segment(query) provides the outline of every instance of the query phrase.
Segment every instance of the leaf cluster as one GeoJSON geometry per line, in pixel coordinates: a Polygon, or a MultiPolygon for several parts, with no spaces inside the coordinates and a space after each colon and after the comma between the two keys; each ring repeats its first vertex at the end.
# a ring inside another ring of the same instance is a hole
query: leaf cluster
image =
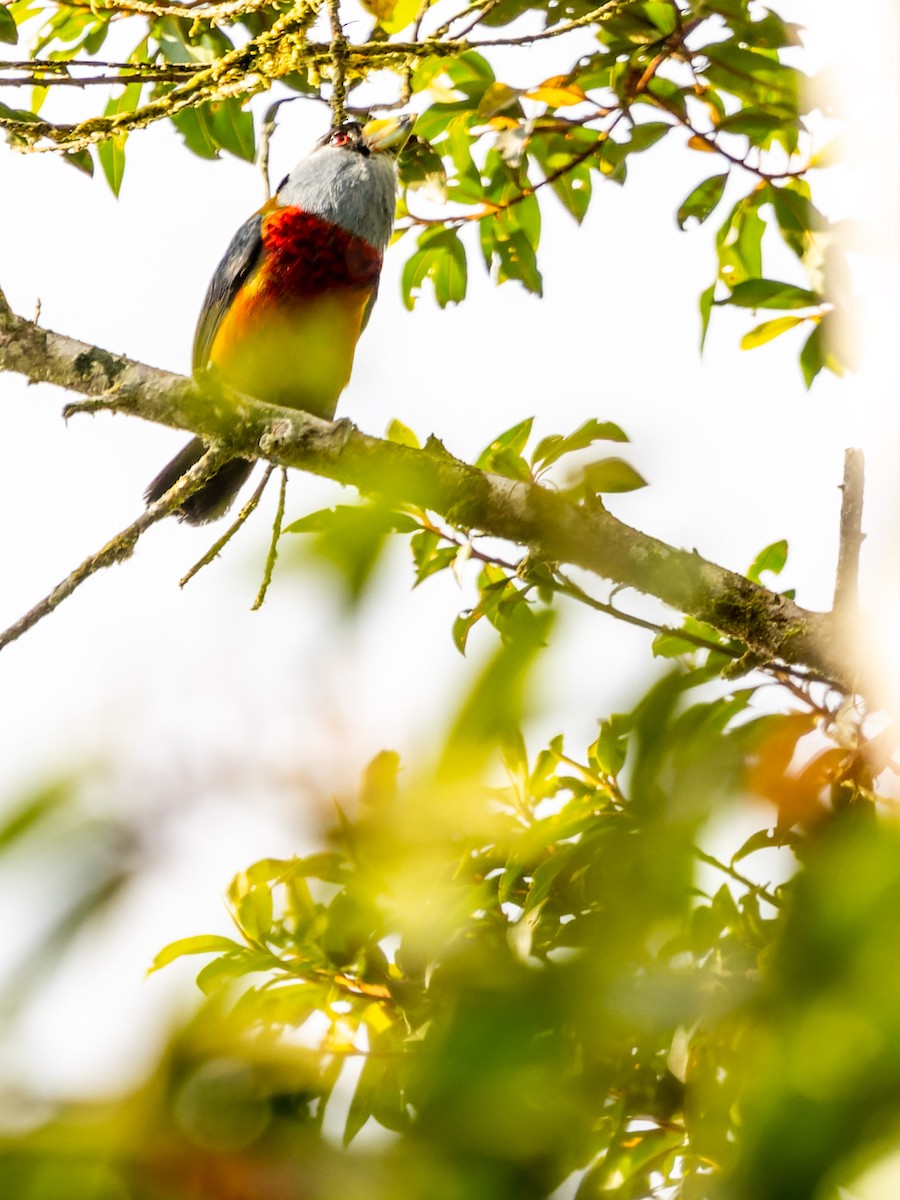
{"type": "MultiPolygon", "coordinates": [[[[0,1144],[0,1182],[21,1189],[102,1158],[111,1186],[149,1200],[162,1163],[171,1200],[192,1194],[198,1177],[240,1174],[242,1196],[262,1199],[276,1176],[285,1197],[347,1189],[354,1197],[410,1196],[548,1197],[565,1182],[580,1197],[719,1197],[735,1186],[750,1200],[810,1196],[836,1168],[845,1176],[871,1141],[870,1114],[900,1116],[894,1061],[899,1050],[894,981],[883,974],[900,880],[900,852],[895,831],[872,821],[872,780],[857,749],[822,736],[823,723],[812,710],[768,715],[755,707],[757,689],[709,692],[706,670],[681,668],[664,676],[632,710],[600,721],[592,744],[574,756],[559,736],[533,756],[513,726],[489,735],[461,713],[436,770],[410,777],[390,751],[372,760],[354,803],[342,803],[320,849],[296,857],[258,861],[235,877],[226,894],[235,933],[182,938],[157,954],[154,970],[191,955],[208,959],[197,977],[206,1004],[174,1043],[153,1082],[114,1114],[94,1113],[95,1143],[71,1163],[71,1116],[62,1113],[38,1134],[0,1144]],[[776,806],[778,815],[723,860],[703,849],[708,819],[750,791],[776,806]],[[781,885],[765,886],[742,873],[757,855],[779,848],[781,885]],[[505,782],[485,776],[478,738],[501,747],[505,782]],[[806,774],[806,801],[788,811],[781,802],[786,779],[806,774]],[[787,1182],[775,1190],[761,1163],[773,1161],[787,1182]],[[835,1035],[824,1058],[819,1034],[835,1035]],[[835,1123],[841,1138],[822,1136],[835,1123]]],[[[503,682],[532,652],[514,639],[499,654],[464,706],[506,706],[503,682]]]]}
{"type": "Polygon", "coordinates": [[[13,0],[0,32],[10,40],[27,30],[32,107],[0,108],[0,125],[20,148],[55,146],[75,165],[90,171],[95,153],[113,190],[121,187],[127,133],[154,120],[171,118],[191,152],[212,159],[224,151],[252,162],[256,146],[248,99],[262,87],[320,98],[325,76],[345,78],[350,91],[385,67],[398,79],[399,94],[385,95],[382,106],[395,107],[415,98],[419,113],[415,136],[401,162],[400,234],[416,233],[401,279],[405,303],[411,308],[428,280],[441,307],[465,299],[470,255],[475,249],[498,284],[513,279],[535,295],[543,291],[539,252],[546,203],[559,204],[580,224],[606,183],[625,184],[631,158],[677,136],[689,151],[717,159],[717,168],[676,207],[678,225],[706,221],[728,193],[739,192],[716,236],[717,272],[700,302],[704,337],[712,308],[722,305],[787,312],[752,329],[741,343],[748,350],[798,327],[806,331],[800,362],[808,384],[824,366],[840,372],[848,354],[837,346],[833,276],[841,286],[844,267],[830,240],[828,222],[811,201],[808,172],[825,161],[814,154],[804,124],[803,74],[783,56],[800,41],[796,27],[750,0],[622,0],[593,7],[581,0],[564,5],[502,0],[467,7],[439,23],[429,5],[381,4],[370,7],[374,23],[367,39],[344,47],[340,64],[331,61],[331,46],[309,40],[318,5],[254,2],[201,6],[109,0],[100,6],[60,3],[39,10],[30,0],[13,0]],[[84,82],[83,65],[101,49],[113,23],[136,24],[142,25],[131,52],[95,79],[114,88],[102,114],[78,125],[55,125],[40,116],[47,94],[62,83],[84,82]],[[514,84],[496,74],[491,50],[517,51],[526,80],[530,45],[552,38],[565,66],[557,75],[514,84]],[[777,232],[797,259],[799,280],[774,280],[764,265],[765,231],[777,232]],[[545,26],[538,34],[517,34],[519,19],[536,14],[545,26]],[[421,212],[422,196],[431,198],[431,213],[421,212]],[[596,47],[584,53],[586,36],[596,47]]]}

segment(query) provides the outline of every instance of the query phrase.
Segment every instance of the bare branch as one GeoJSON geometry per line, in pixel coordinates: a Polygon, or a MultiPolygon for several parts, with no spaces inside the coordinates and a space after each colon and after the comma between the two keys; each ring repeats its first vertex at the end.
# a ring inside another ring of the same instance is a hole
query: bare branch
{"type": "Polygon", "coordinates": [[[833,605],[834,614],[843,618],[853,617],[858,609],[858,580],[860,553],[865,536],[862,531],[862,518],[864,494],[864,455],[860,449],[846,449],[845,454],[840,525],[839,551],[833,605]]]}
{"type": "Polygon", "coordinates": [[[265,472],[259,485],[226,531],[209,549],[186,573],[179,581],[179,587],[183,588],[202,569],[214,561],[256,509],[271,476],[275,469],[271,464],[265,472]]]}
{"type": "Polygon", "coordinates": [[[273,523],[270,546],[265,565],[263,578],[256,598],[251,607],[251,611],[257,611],[262,607],[272,578],[277,557],[279,540],[281,536],[285,509],[287,481],[287,470],[282,467],[278,506],[273,523]]]}
{"type": "Polygon", "coordinates": [[[30,610],[0,634],[0,651],[49,615],[83,583],[99,570],[130,558],[140,537],[151,526],[178,508],[185,499],[203,482],[211,476],[227,456],[220,451],[211,449],[178,482],[172,489],[153,504],[136,520],[116,535],[100,550],[86,559],[30,610]]]}

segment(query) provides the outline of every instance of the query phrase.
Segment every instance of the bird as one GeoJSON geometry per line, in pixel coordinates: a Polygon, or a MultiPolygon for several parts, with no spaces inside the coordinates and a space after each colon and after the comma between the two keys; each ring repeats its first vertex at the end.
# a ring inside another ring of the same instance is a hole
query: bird
{"type": "MultiPolygon", "coordinates": [[[[368,320],[377,295],[383,255],[392,233],[396,203],[397,156],[410,135],[415,117],[403,116],[367,122],[346,121],[330,130],[280,183],[273,197],[238,229],[213,275],[202,306],[193,343],[192,367],[195,378],[209,377],[255,399],[300,410],[331,420],[339,397],[350,378],[357,341],[368,320]]],[[[197,526],[224,516],[256,463],[237,457],[226,462],[175,510],[181,519],[197,526]]],[[[208,450],[204,441],[194,437],[152,481],[144,494],[148,506],[163,496],[208,450]]]]}

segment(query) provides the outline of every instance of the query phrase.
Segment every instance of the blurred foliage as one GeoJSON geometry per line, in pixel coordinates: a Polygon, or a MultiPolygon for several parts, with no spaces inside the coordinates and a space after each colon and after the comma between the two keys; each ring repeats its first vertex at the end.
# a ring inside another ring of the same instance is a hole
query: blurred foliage
{"type": "MultiPolygon", "coordinates": [[[[560,1197],[797,1200],[831,1197],[882,1151],[900,1122],[900,975],[893,963],[900,908],[900,831],[888,809],[877,815],[876,762],[860,718],[816,685],[794,686],[779,711],[761,703],[763,679],[730,691],[719,681],[714,652],[690,645],[632,709],[600,721],[593,743],[575,753],[558,737],[529,755],[519,725],[528,718],[531,675],[550,630],[546,608],[510,624],[464,700],[433,765],[405,769],[389,750],[370,763],[355,801],[341,803],[317,851],[254,863],[233,880],[226,895],[234,933],[188,936],[159,951],[154,970],[191,954],[205,959],[196,981],[206,999],[140,1089],[109,1104],[42,1106],[26,1131],[0,1133],[0,1194],[37,1200],[302,1200],[319,1197],[497,1200],[560,1197]],[[755,816],[759,829],[723,848],[722,815],[755,816]]],[[[761,553],[754,569],[778,570],[785,548],[761,553]]],[[[7,825],[9,838],[30,825],[27,805],[7,825]]]]}
{"type": "Polygon", "coordinates": [[[0,1019],[14,1017],[56,967],[61,956],[81,931],[114,910],[131,880],[142,851],[143,838],[137,826],[113,815],[106,807],[91,803],[92,775],[85,771],[52,781],[34,792],[4,802],[0,816],[0,870],[12,865],[9,878],[13,879],[11,898],[20,917],[26,917],[35,934],[30,947],[16,957],[0,987],[0,1019]]]}
{"type": "MultiPolygon", "coordinates": [[[[811,198],[810,173],[830,160],[832,148],[813,145],[804,120],[808,110],[798,28],[755,0],[623,0],[594,6],[584,0],[485,0],[469,4],[366,3],[369,25],[339,56],[352,105],[354,89],[378,73],[373,109],[412,105],[419,114],[415,134],[402,157],[398,231],[411,243],[402,279],[404,302],[411,308],[427,282],[440,306],[464,300],[471,254],[479,255],[497,283],[513,280],[537,295],[542,291],[539,251],[543,218],[563,208],[580,224],[607,184],[625,185],[632,159],[671,141],[709,162],[709,172],[675,207],[677,225],[704,224],[725,202],[725,215],[715,235],[716,270],[699,303],[703,338],[714,308],[724,306],[785,313],[753,326],[740,343],[749,350],[796,329],[801,336],[800,363],[807,384],[825,367],[840,373],[849,360],[834,310],[848,300],[847,269],[834,231],[811,198]],[[549,40],[559,71],[549,78],[534,77],[534,43],[549,40]],[[510,75],[528,82],[516,87],[496,73],[491,52],[502,48],[510,75]]],[[[31,89],[30,107],[0,105],[0,126],[18,149],[55,147],[75,166],[91,172],[95,157],[116,194],[123,182],[126,137],[154,120],[171,119],[191,153],[215,160],[223,151],[252,163],[257,147],[248,101],[258,90],[317,99],[327,94],[335,69],[321,0],[251,0],[197,5],[111,0],[96,4],[15,0],[0,11],[0,40],[20,44],[21,61],[0,67],[0,85],[31,89]],[[92,119],[71,124],[64,99],[73,82],[109,91],[110,101],[92,119]],[[132,31],[133,49],[119,62],[95,61],[112,29],[132,31]]]]}
{"type": "MultiPolygon", "coordinates": [[[[0,1126],[0,1195],[25,1200],[493,1200],[838,1200],[866,1167],[895,1146],[900,1119],[900,977],[895,950],[900,911],[900,832],[889,799],[893,744],[837,689],[800,671],[748,661],[747,648],[691,618],[670,629],[596,599],[556,564],[536,561],[409,505],[369,497],[289,522],[282,532],[335,572],[350,607],[363,601],[386,547],[408,537],[415,585],[447,570],[475,581],[473,598],[451,629],[460,652],[485,634],[493,646],[429,766],[382,752],[311,853],[250,864],[227,889],[233,931],[186,935],[157,953],[154,968],[197,955],[202,1003],[139,1089],[102,1105],[3,1097],[16,1120],[0,1126]],[[591,745],[575,751],[558,735],[535,753],[525,742],[540,664],[562,603],[583,605],[650,629],[662,675],[629,710],[600,719],[591,745]]],[[[829,158],[809,143],[797,29],[752,0],[624,0],[594,8],[583,0],[492,0],[460,7],[370,0],[371,29],[343,53],[349,90],[386,67],[398,81],[382,106],[415,105],[417,130],[402,159],[397,236],[411,245],[401,281],[410,308],[427,285],[441,305],[463,301],[473,251],[495,278],[540,294],[541,222],[560,204],[579,224],[607,184],[626,185],[633,158],[676,140],[711,166],[673,213],[681,229],[720,213],[714,278],[699,301],[703,336],[716,306],[766,312],[742,338],[746,350],[798,329],[805,380],[844,363],[831,328],[847,279],[827,221],[812,200],[808,173],[829,158]],[[534,40],[552,37],[565,60],[557,74],[513,86],[492,66],[492,50],[517,51],[524,78],[534,40]]],[[[19,150],[54,145],[69,163],[123,186],[127,137],[155,119],[172,119],[188,151],[212,160],[225,151],[251,163],[259,148],[248,101],[257,90],[319,98],[333,68],[317,3],[253,2],[191,6],[123,0],[63,4],[16,0],[0,9],[0,39],[24,57],[0,72],[32,90],[29,101],[0,107],[0,126],[19,150]],[[94,119],[73,125],[48,116],[73,81],[112,90],[94,119]],[[123,62],[95,61],[113,26],[135,32],[123,62]]],[[[0,856],[32,855],[34,878],[67,880],[31,957],[3,998],[13,1017],[76,934],[114,902],[136,867],[134,833],[79,807],[79,786],[65,782],[16,805],[0,831],[0,856]]],[[[646,482],[619,450],[628,439],[618,425],[595,418],[530,445],[532,420],[521,420],[489,442],[476,465],[512,479],[543,481],[585,508],[646,482]]],[[[753,581],[780,575],[788,552],[782,540],[764,548],[746,572],[753,581]]],[[[395,421],[388,437],[417,447],[416,433],[395,421]]]]}

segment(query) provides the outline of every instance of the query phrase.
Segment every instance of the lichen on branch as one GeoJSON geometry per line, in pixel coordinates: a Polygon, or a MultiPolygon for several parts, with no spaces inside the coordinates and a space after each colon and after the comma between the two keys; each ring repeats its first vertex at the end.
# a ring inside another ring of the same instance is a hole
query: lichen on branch
{"type": "Polygon", "coordinates": [[[279,408],[225,391],[210,378],[190,379],[152,367],[50,331],[15,315],[0,302],[0,370],[17,372],[34,382],[49,382],[88,398],[66,411],[109,409],[198,434],[224,454],[265,459],[278,466],[309,471],[384,497],[394,504],[413,504],[440,515],[462,529],[480,531],[526,548],[532,560],[575,565],[617,584],[644,592],[744,643],[759,661],[777,660],[805,666],[847,688],[858,688],[855,666],[849,660],[832,615],[809,611],[743,576],[625,525],[598,504],[584,505],[539,484],[480,470],[450,455],[435,438],[421,450],[369,436],[345,421],[329,422],[295,410],[279,408]]]}

